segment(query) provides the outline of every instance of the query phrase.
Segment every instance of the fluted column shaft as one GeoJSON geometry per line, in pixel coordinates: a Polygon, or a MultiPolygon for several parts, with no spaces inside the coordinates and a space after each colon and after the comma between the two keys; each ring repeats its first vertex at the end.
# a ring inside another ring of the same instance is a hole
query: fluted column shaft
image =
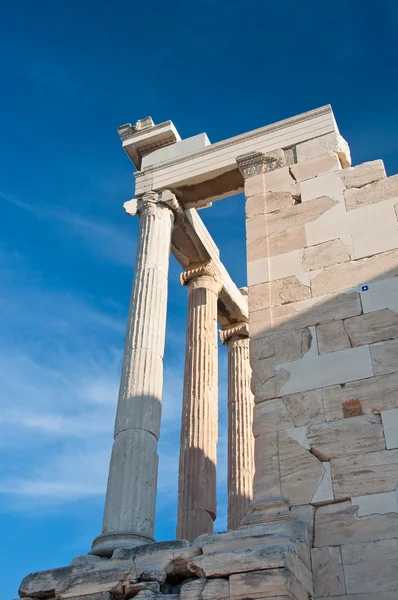
{"type": "Polygon", "coordinates": [[[228,528],[233,529],[239,526],[246,513],[253,494],[254,458],[254,439],[252,431],[253,419],[253,396],[250,389],[251,371],[249,356],[249,342],[247,324],[241,324],[221,332],[221,337],[228,349],[228,528]]]}
{"type": "Polygon", "coordinates": [[[157,445],[160,432],[161,407],[163,383],[163,359],[165,340],[168,277],[170,246],[174,215],[171,209],[159,198],[158,194],[151,193],[138,200],[124,204],[129,215],[138,212],[140,223],[134,278],[129,312],[119,395],[103,522],[102,535],[94,540],[92,551],[97,554],[109,555],[116,547],[139,545],[153,541],[158,462],[157,445]],[[127,205],[135,202],[132,210],[128,210],[127,205]]]}
{"type": "Polygon", "coordinates": [[[213,522],[216,517],[216,449],[218,438],[218,361],[217,338],[217,300],[221,286],[217,280],[211,266],[207,264],[182,274],[181,281],[189,289],[185,364],[178,495],[177,538],[192,540],[201,534],[213,531],[213,522]]]}

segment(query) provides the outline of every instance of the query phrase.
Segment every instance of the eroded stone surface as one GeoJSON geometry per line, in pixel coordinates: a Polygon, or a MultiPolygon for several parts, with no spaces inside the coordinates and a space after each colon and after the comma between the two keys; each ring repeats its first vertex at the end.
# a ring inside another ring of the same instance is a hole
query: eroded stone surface
{"type": "Polygon", "coordinates": [[[357,189],[355,188],[348,189],[345,193],[347,210],[352,210],[361,206],[375,203],[392,198],[398,197],[398,175],[396,175],[357,189]]]}
{"type": "Polygon", "coordinates": [[[314,246],[310,246],[304,249],[303,258],[303,266],[306,271],[314,270],[331,266],[336,264],[345,262],[350,260],[350,255],[346,247],[340,239],[325,242],[314,246]]]}
{"type": "Polygon", "coordinates": [[[396,568],[398,557],[398,546],[396,538],[385,540],[362,543],[352,543],[341,546],[347,593],[353,593],[360,594],[372,592],[387,592],[393,590],[397,591],[397,575],[396,568]]]}
{"type": "Polygon", "coordinates": [[[344,321],[340,320],[337,320],[319,324],[316,329],[319,352],[321,354],[346,349],[351,347],[350,339],[344,325],[344,321]]]}
{"type": "Polygon", "coordinates": [[[315,597],[326,596],[334,596],[345,593],[345,583],[340,548],[336,547],[326,547],[324,548],[314,548],[311,553],[313,570],[314,586],[315,597]]]}
{"type": "Polygon", "coordinates": [[[373,452],[386,449],[381,420],[380,415],[365,415],[317,425],[312,425],[309,427],[308,440],[311,449],[321,454],[330,459],[345,455],[350,456],[354,454],[362,454],[366,452],[373,452]]]}
{"type": "Polygon", "coordinates": [[[372,343],[398,338],[398,313],[394,312],[389,309],[376,311],[355,317],[344,320],[344,326],[352,346],[360,346],[366,344],[374,344],[372,343]]]}
{"type": "Polygon", "coordinates": [[[368,185],[382,179],[386,178],[386,174],[383,161],[381,160],[373,160],[375,161],[365,162],[360,165],[339,171],[338,174],[346,188],[360,188],[366,185],[368,185]]]}
{"type": "Polygon", "coordinates": [[[350,455],[337,458],[331,461],[333,487],[335,492],[336,498],[342,498],[384,492],[392,491],[396,489],[398,485],[398,450],[385,450],[366,454],[350,455]]]}
{"type": "Polygon", "coordinates": [[[269,284],[270,290],[270,302],[271,306],[277,306],[305,299],[311,297],[310,287],[302,284],[297,278],[295,275],[273,281],[269,284]]]}

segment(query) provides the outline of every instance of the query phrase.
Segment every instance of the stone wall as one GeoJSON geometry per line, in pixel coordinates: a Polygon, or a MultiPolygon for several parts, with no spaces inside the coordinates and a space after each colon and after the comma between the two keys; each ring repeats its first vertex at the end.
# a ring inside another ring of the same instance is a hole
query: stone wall
{"type": "Polygon", "coordinates": [[[398,175],[387,178],[382,161],[378,160],[342,170],[339,155],[331,152],[269,173],[253,175],[245,181],[250,325],[251,341],[252,390],[255,396],[254,423],[256,470],[254,484],[254,501],[283,497],[288,501],[292,514],[307,521],[314,533],[312,560],[315,599],[390,600],[397,598],[398,518],[398,328],[398,175]]]}

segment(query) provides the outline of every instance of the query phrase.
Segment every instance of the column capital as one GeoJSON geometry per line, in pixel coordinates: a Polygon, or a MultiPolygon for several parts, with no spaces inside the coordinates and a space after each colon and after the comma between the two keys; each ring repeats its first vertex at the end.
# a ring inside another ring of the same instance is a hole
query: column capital
{"type": "Polygon", "coordinates": [[[249,325],[243,321],[239,323],[232,324],[224,327],[219,331],[220,335],[221,342],[224,344],[228,344],[228,343],[233,337],[240,338],[249,338],[249,325]]]}
{"type": "Polygon", "coordinates": [[[187,285],[191,287],[205,287],[209,288],[212,287],[217,289],[213,290],[218,294],[222,285],[220,275],[212,260],[196,265],[194,265],[189,269],[180,274],[180,282],[183,286],[187,285]]]}
{"type": "Polygon", "coordinates": [[[161,204],[165,205],[173,212],[175,219],[175,225],[178,225],[184,217],[184,211],[177,199],[174,193],[169,190],[162,190],[158,192],[154,191],[150,191],[139,197],[128,200],[123,205],[127,214],[134,217],[135,215],[145,211],[151,213],[156,205],[161,204]]]}
{"type": "Polygon", "coordinates": [[[236,159],[237,164],[240,171],[244,178],[245,179],[257,175],[266,173],[282,167],[285,163],[285,154],[283,149],[278,149],[265,153],[259,152],[253,152],[239,156],[236,159]]]}

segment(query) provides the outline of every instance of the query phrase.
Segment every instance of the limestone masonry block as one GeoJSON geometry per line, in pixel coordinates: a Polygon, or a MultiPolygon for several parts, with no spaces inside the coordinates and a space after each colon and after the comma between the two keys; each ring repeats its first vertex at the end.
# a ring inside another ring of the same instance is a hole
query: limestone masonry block
{"type": "Polygon", "coordinates": [[[397,540],[392,539],[372,542],[347,544],[341,547],[347,593],[358,594],[362,594],[372,592],[385,592],[397,590],[397,572],[396,568],[398,557],[398,547],[397,540]]]}
{"type": "Polygon", "coordinates": [[[295,205],[295,199],[292,194],[292,193],[284,191],[275,191],[271,192],[267,192],[264,196],[264,213],[271,213],[277,211],[283,210],[295,205]]]}
{"type": "Polygon", "coordinates": [[[338,419],[344,418],[344,404],[352,402],[359,403],[363,413],[368,414],[373,413],[378,414],[383,410],[398,408],[398,397],[397,393],[398,385],[398,373],[393,373],[385,376],[373,377],[348,383],[343,387],[339,385],[334,385],[323,389],[323,396],[325,415],[327,421],[338,419]]]}
{"type": "Polygon", "coordinates": [[[282,401],[293,421],[295,427],[298,427],[315,423],[319,423],[324,421],[322,394],[322,389],[316,389],[301,393],[288,395],[282,397],[282,401]]]}
{"type": "Polygon", "coordinates": [[[307,244],[305,230],[305,226],[297,226],[299,227],[294,227],[281,232],[268,235],[268,255],[273,256],[287,252],[305,248],[307,244]]]}
{"type": "Polygon", "coordinates": [[[286,433],[280,431],[278,434],[278,441],[280,465],[281,488],[283,497],[287,499],[291,505],[309,504],[322,480],[325,470],[321,462],[312,454],[300,444],[286,433]]]}
{"type": "Polygon", "coordinates": [[[318,198],[322,196],[326,196],[335,201],[344,203],[344,192],[345,188],[340,178],[337,173],[328,173],[302,182],[300,186],[301,190],[301,196],[302,202],[306,202],[315,198],[318,198]]]}
{"type": "Polygon", "coordinates": [[[386,443],[387,449],[393,449],[398,448],[398,409],[394,409],[390,410],[381,412],[381,416],[384,428],[384,432],[386,443]]]}
{"type": "Polygon", "coordinates": [[[356,209],[364,205],[372,204],[393,198],[398,198],[398,175],[394,175],[394,176],[380,180],[360,188],[352,188],[345,191],[346,206],[348,211],[356,209]]]}
{"type": "Polygon", "coordinates": [[[311,283],[312,295],[317,296],[338,291],[351,289],[356,286],[366,284],[371,281],[376,279],[381,278],[382,274],[387,274],[391,276],[398,274],[398,250],[394,250],[376,255],[372,257],[343,263],[327,268],[313,279],[311,283]]]}
{"type": "Polygon", "coordinates": [[[296,147],[297,162],[300,163],[325,154],[329,152],[336,152],[340,159],[343,168],[350,166],[351,162],[350,150],[347,143],[342,136],[335,132],[332,132],[295,145],[296,147]]]}
{"type": "Polygon", "coordinates": [[[393,491],[398,487],[398,450],[385,450],[361,455],[339,457],[331,461],[333,486],[335,492],[336,498],[341,498],[393,491]]]}
{"type": "Polygon", "coordinates": [[[272,281],[279,280],[291,276],[296,276],[300,282],[308,287],[310,286],[310,279],[309,274],[304,271],[302,264],[302,260],[303,250],[296,250],[289,252],[283,253],[269,258],[269,279],[272,281]]]}
{"type": "Polygon", "coordinates": [[[326,173],[338,171],[342,168],[337,154],[333,152],[328,153],[306,161],[290,165],[290,170],[295,180],[299,182],[313,178],[326,173]]]}
{"type": "MultiPolygon", "coordinates": [[[[351,347],[350,339],[344,326],[344,321],[338,320],[320,324],[316,327],[319,353],[321,354],[346,349],[351,347]]],[[[372,357],[373,365],[374,367],[374,362],[372,357]]]]}
{"type": "Polygon", "coordinates": [[[231,575],[230,580],[230,596],[231,600],[246,600],[249,598],[253,600],[258,600],[267,599],[272,600],[277,598],[279,600],[308,600],[308,591],[286,567],[281,569],[263,570],[240,574],[231,575]]]}
{"type": "Polygon", "coordinates": [[[270,283],[266,282],[255,285],[250,285],[248,293],[249,311],[254,312],[258,310],[265,309],[269,308],[269,294],[270,296],[269,288],[269,284],[270,283]]]}
{"type": "Polygon", "coordinates": [[[338,172],[338,174],[346,188],[360,188],[364,186],[386,178],[386,174],[383,161],[381,160],[373,160],[375,161],[365,162],[358,166],[347,168],[338,172]]]}
{"type": "Polygon", "coordinates": [[[350,339],[352,346],[360,346],[364,344],[369,344],[398,338],[398,313],[385,308],[384,310],[377,311],[354,317],[346,319],[344,322],[345,329],[350,339]]]}
{"type": "Polygon", "coordinates": [[[266,192],[280,189],[291,185],[295,183],[295,180],[292,176],[290,170],[288,166],[287,166],[267,173],[264,178],[264,191],[266,192]]]}
{"type": "Polygon", "coordinates": [[[308,441],[312,451],[315,451],[316,455],[320,454],[330,459],[346,455],[360,454],[367,452],[373,452],[386,449],[380,415],[365,415],[322,424],[310,425],[308,433],[308,441]]]}
{"type": "Polygon", "coordinates": [[[308,353],[311,348],[313,343],[316,345],[316,343],[309,328],[305,328],[285,333],[275,334],[274,337],[274,352],[275,364],[280,364],[297,360],[301,358],[308,353]]]}
{"type": "Polygon", "coordinates": [[[362,314],[362,308],[358,292],[351,293],[333,294],[322,297],[312,299],[304,300],[274,308],[272,312],[272,317],[273,327],[277,329],[278,333],[312,326],[320,323],[344,319],[353,316],[362,314]]]}
{"type": "Polygon", "coordinates": [[[341,551],[339,547],[326,547],[324,548],[314,548],[311,553],[314,583],[314,591],[317,598],[321,596],[335,596],[339,594],[345,594],[345,586],[343,566],[342,567],[341,551]]]}
{"type": "Polygon", "coordinates": [[[375,375],[383,375],[392,373],[398,370],[398,339],[377,343],[370,346],[373,368],[375,375]]]}
{"type": "Polygon", "coordinates": [[[306,271],[314,270],[323,268],[349,261],[351,257],[346,247],[340,239],[336,239],[326,242],[305,248],[303,254],[303,266],[306,271]]]}
{"type": "MultiPolygon", "coordinates": [[[[378,539],[398,538],[398,515],[396,512],[385,514],[377,514],[377,508],[374,514],[358,517],[358,507],[353,502],[352,506],[347,507],[345,502],[336,504],[336,512],[323,511],[324,507],[320,507],[316,510],[315,517],[315,536],[314,545],[318,547],[329,546],[335,546],[355,542],[371,542],[378,539]]],[[[383,510],[381,504],[379,509],[383,510]]],[[[376,496],[382,496],[380,493],[376,496]]],[[[369,498],[373,498],[370,494],[369,498]]]]}
{"type": "Polygon", "coordinates": [[[268,432],[257,436],[254,449],[255,459],[255,470],[253,487],[254,491],[254,498],[273,497],[279,497],[281,494],[280,482],[279,461],[277,438],[277,432],[268,432]]]}
{"type": "Polygon", "coordinates": [[[283,369],[288,375],[284,384],[280,389],[278,396],[309,390],[331,385],[338,383],[342,384],[351,381],[373,376],[373,369],[368,345],[357,348],[352,348],[318,356],[306,360],[289,362],[274,366],[276,374],[283,369]]]}
{"type": "Polygon", "coordinates": [[[247,263],[247,279],[249,287],[263,283],[268,282],[270,278],[269,267],[269,259],[265,257],[251,261],[247,263]]]}
{"type": "Polygon", "coordinates": [[[270,301],[272,307],[290,303],[305,299],[311,297],[311,291],[309,286],[304,285],[298,280],[296,276],[291,276],[281,279],[279,279],[270,283],[270,301]]]}
{"type": "Polygon", "coordinates": [[[279,233],[291,228],[302,226],[318,218],[338,203],[327,196],[322,196],[304,203],[293,206],[268,215],[267,224],[269,234],[279,233]]]}
{"type": "Polygon", "coordinates": [[[249,318],[250,334],[251,340],[265,337],[271,333],[271,314],[269,308],[263,308],[265,309],[258,310],[253,313],[250,313],[249,318]]]}
{"type": "Polygon", "coordinates": [[[261,192],[255,195],[249,196],[246,199],[245,208],[246,218],[248,221],[257,216],[265,214],[265,203],[264,194],[265,193],[261,192]]]}

